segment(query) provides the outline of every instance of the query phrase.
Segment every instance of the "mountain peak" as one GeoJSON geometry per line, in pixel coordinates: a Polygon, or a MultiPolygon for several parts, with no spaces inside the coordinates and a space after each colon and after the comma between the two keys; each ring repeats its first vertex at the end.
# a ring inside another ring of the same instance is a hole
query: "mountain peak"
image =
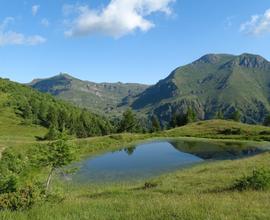
{"type": "Polygon", "coordinates": [[[215,64],[220,62],[224,60],[225,59],[232,58],[235,56],[228,54],[207,54],[203,56],[194,62],[194,64],[201,63],[211,64],[215,64]]]}
{"type": "Polygon", "coordinates": [[[62,78],[71,79],[75,79],[75,78],[67,73],[61,73],[63,72],[60,73],[54,77],[52,78],[62,78]]]}
{"type": "Polygon", "coordinates": [[[230,66],[239,66],[249,68],[260,68],[264,69],[268,68],[269,70],[270,66],[270,63],[266,59],[261,56],[247,53],[244,53],[236,57],[232,60],[225,66],[229,65],[230,66]]]}

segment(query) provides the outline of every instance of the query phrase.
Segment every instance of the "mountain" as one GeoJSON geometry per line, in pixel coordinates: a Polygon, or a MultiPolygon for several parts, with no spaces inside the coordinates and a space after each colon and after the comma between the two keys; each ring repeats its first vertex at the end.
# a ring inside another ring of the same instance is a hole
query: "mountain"
{"type": "Polygon", "coordinates": [[[51,94],[58,98],[74,103],[78,106],[87,108],[96,111],[108,113],[115,112],[119,111],[123,105],[128,105],[134,97],[143,91],[150,86],[139,84],[135,84],[128,83],[126,84],[118,82],[119,83],[96,83],[87,81],[83,81],[75,78],[67,74],[59,74],[59,75],[46,79],[37,79],[32,81],[29,85],[33,88],[42,92],[51,94]]]}
{"type": "Polygon", "coordinates": [[[155,114],[164,122],[168,122],[174,113],[185,113],[189,107],[195,110],[200,119],[206,119],[214,118],[217,112],[221,111],[227,119],[234,111],[239,111],[242,116],[242,121],[249,123],[255,123],[262,122],[265,116],[270,110],[270,105],[269,101],[270,95],[270,62],[258,55],[244,54],[237,56],[225,54],[209,54],[202,57],[193,63],[177,68],[165,79],[160,81],[155,85],[150,87],[140,94],[131,105],[134,110],[150,115],[155,114]]]}

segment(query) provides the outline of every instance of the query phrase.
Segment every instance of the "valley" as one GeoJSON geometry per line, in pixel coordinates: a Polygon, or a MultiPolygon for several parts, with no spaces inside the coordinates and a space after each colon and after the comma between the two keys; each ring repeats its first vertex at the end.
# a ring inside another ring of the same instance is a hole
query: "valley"
{"type": "Polygon", "coordinates": [[[159,81],[156,85],[150,86],[135,84],[124,84],[120,83],[112,84],[105,83],[101,84],[96,84],[76,79],[68,75],[62,74],[49,79],[39,80],[35,80],[28,85],[42,92],[50,93],[58,98],[95,111],[104,112],[113,115],[119,115],[125,108],[129,107],[144,117],[150,117],[155,114],[164,126],[168,125],[171,119],[173,114],[184,114],[190,106],[196,113],[199,119],[203,120],[208,119],[214,119],[218,113],[222,114],[224,118],[229,119],[234,112],[238,111],[241,115],[241,121],[252,124],[263,123],[266,116],[270,110],[269,100],[270,68],[270,62],[258,55],[250,54],[243,54],[238,56],[226,54],[208,54],[195,61],[190,64],[177,68],[165,79],[159,81]]]}
{"type": "Polygon", "coordinates": [[[269,62],[257,55],[244,54],[239,56],[210,54],[203,57],[191,64],[176,69],[165,79],[152,86],[119,83],[115,84],[102,83],[98,84],[76,79],[66,74],[61,74],[51,78],[35,80],[31,83],[24,85],[5,79],[0,79],[0,178],[0,218],[5,220],[14,219],[170,219],[225,219],[243,219],[248,216],[252,219],[266,219],[269,215],[269,176],[270,127],[264,126],[269,113],[268,90],[269,62]],[[243,185],[247,178],[255,178],[254,182],[248,182],[247,186],[243,185]],[[72,168],[73,164],[81,164],[77,167],[72,168]],[[44,192],[44,184],[47,180],[47,186],[44,192]],[[50,173],[50,181],[48,185],[48,173],[50,173]],[[231,116],[237,111],[239,115],[231,116]],[[256,184],[262,184],[259,189],[256,184]]]}
{"type": "Polygon", "coordinates": [[[0,220],[270,220],[270,9],[269,1],[204,0],[57,0],[53,1],[39,0],[1,0],[0,5],[0,215],[0,220]]]}

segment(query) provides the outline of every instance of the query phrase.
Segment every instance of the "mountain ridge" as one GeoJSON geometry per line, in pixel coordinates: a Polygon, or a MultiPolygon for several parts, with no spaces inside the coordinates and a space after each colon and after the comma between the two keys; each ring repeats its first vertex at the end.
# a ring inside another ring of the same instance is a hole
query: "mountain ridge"
{"type": "Polygon", "coordinates": [[[245,53],[238,56],[226,54],[208,54],[189,64],[177,68],[166,78],[160,81],[155,85],[150,87],[137,97],[137,98],[131,105],[136,111],[143,112],[150,115],[155,114],[163,121],[168,122],[174,113],[185,113],[189,107],[193,108],[201,119],[212,119],[220,109],[227,118],[235,111],[240,111],[243,116],[242,120],[249,123],[253,123],[262,122],[265,115],[270,109],[269,100],[270,88],[269,90],[270,80],[270,62],[260,56],[245,53]],[[158,94],[164,94],[160,97],[158,94]],[[252,92],[250,88],[254,88],[252,92]]]}
{"type": "Polygon", "coordinates": [[[115,83],[97,83],[89,81],[80,80],[67,74],[60,73],[60,74],[49,78],[43,79],[36,79],[31,82],[28,85],[40,91],[45,93],[49,93],[61,99],[72,102],[72,103],[82,107],[88,108],[92,110],[96,110],[107,113],[111,111],[117,112],[118,108],[117,106],[124,102],[129,102],[128,99],[134,97],[149,86],[147,85],[136,83],[123,83],[119,82],[115,83]]]}
{"type": "Polygon", "coordinates": [[[239,55],[223,54],[213,54],[205,55],[187,65],[181,66],[172,71],[167,77],[161,80],[156,84],[151,86],[133,83],[96,83],[80,80],[66,74],[61,74],[44,80],[36,79],[30,86],[42,92],[48,92],[61,99],[72,102],[80,106],[100,111],[106,114],[108,113],[117,114],[123,111],[124,108],[130,107],[137,112],[144,115],[157,115],[161,122],[165,125],[171,120],[173,114],[182,114],[186,112],[188,108],[194,109],[200,119],[213,119],[219,110],[223,113],[225,118],[229,118],[233,112],[238,111],[241,113],[243,122],[252,123],[262,123],[266,114],[270,112],[270,62],[266,59],[259,55],[244,53],[239,55]]]}

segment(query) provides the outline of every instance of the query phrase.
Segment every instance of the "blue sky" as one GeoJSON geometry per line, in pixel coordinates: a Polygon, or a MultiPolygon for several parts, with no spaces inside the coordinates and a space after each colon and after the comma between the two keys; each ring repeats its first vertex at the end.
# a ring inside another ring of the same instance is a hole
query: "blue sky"
{"type": "Polygon", "coordinates": [[[28,82],[35,78],[41,78],[53,76],[61,72],[65,72],[82,79],[98,82],[136,82],[152,84],[165,77],[176,67],[189,63],[207,53],[223,53],[240,54],[245,52],[259,54],[270,60],[270,0],[206,0],[202,1],[194,0],[85,0],[78,1],[64,0],[2,0],[0,10],[0,77],[22,82],[28,82]]]}

